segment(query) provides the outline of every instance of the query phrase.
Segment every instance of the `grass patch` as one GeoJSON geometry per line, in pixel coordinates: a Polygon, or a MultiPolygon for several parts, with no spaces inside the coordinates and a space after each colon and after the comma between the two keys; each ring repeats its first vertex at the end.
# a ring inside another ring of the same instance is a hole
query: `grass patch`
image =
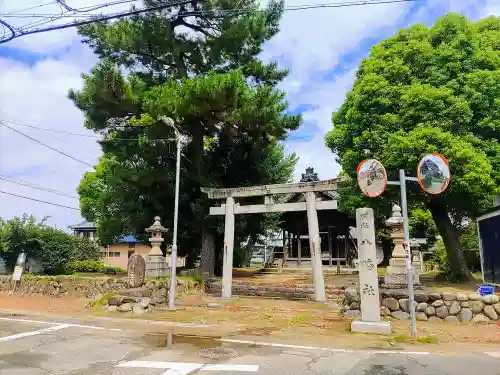
{"type": "Polygon", "coordinates": [[[297,325],[302,325],[307,323],[311,318],[310,316],[306,315],[297,315],[290,320],[290,324],[297,325]]]}
{"type": "Polygon", "coordinates": [[[417,337],[416,341],[419,343],[424,344],[435,344],[439,342],[438,338],[434,336],[430,335],[424,335],[426,336],[421,336],[417,337]]]}
{"type": "Polygon", "coordinates": [[[118,294],[117,292],[106,292],[98,299],[91,302],[90,305],[92,307],[102,306],[106,305],[109,299],[114,296],[118,294]]]}

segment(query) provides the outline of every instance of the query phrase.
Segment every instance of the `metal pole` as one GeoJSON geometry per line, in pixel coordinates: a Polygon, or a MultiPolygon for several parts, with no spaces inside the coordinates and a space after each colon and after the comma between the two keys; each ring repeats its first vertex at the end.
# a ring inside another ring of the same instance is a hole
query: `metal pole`
{"type": "Polygon", "coordinates": [[[176,275],[177,246],[178,217],[179,194],[180,176],[180,170],[181,148],[181,135],[174,126],[174,130],[176,131],[177,143],[176,168],[175,194],[174,211],[173,243],[172,246],[171,282],[169,296],[169,308],[175,308],[176,275]]]}
{"type": "Polygon", "coordinates": [[[405,242],[404,247],[406,256],[407,278],[408,285],[409,305],[409,309],[411,320],[411,335],[414,340],[416,337],[416,316],[414,307],[414,297],[413,274],[413,270],[411,262],[411,253],[409,245],[409,225],[407,201],[406,184],[406,179],[405,172],[402,168],[399,171],[399,179],[401,194],[401,202],[403,219],[404,239],[405,242]]]}

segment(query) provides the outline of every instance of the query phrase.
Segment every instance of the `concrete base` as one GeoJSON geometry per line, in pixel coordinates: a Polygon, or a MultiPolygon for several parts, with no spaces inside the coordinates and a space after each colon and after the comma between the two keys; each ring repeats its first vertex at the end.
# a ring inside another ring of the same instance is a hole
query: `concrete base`
{"type": "Polygon", "coordinates": [[[162,277],[169,275],[170,267],[166,262],[166,258],[160,255],[149,255],[146,264],[146,269],[145,276],[149,278],[153,278],[162,277]]]}
{"type": "Polygon", "coordinates": [[[355,321],[351,321],[351,331],[358,333],[369,333],[383,335],[391,335],[392,331],[391,330],[391,326],[390,322],[371,322],[355,321]]]}

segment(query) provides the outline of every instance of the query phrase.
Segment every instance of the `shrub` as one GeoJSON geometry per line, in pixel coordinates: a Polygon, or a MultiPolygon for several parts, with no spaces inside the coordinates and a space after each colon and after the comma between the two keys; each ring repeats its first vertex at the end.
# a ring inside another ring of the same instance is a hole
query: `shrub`
{"type": "Polygon", "coordinates": [[[68,265],[68,269],[71,273],[76,272],[81,272],[86,273],[84,272],[95,273],[102,273],[107,268],[102,261],[94,260],[72,260],[68,265]]]}

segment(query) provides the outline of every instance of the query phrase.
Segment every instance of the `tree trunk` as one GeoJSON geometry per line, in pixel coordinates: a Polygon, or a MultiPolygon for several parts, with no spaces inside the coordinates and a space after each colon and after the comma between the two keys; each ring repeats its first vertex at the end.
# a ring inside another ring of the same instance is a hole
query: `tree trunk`
{"type": "Polygon", "coordinates": [[[463,252],[460,245],[460,239],[459,232],[450,219],[448,211],[445,206],[435,201],[431,201],[427,205],[430,210],[435,223],[443,241],[447,253],[448,261],[451,270],[455,276],[462,277],[465,279],[470,279],[472,278],[468,269],[463,252]]]}
{"type": "Polygon", "coordinates": [[[243,259],[242,264],[243,266],[248,267],[250,266],[253,253],[256,241],[256,237],[255,239],[254,236],[250,236],[249,240],[246,246],[245,246],[243,259]]]}
{"type": "Polygon", "coordinates": [[[209,229],[204,228],[202,235],[202,245],[200,257],[200,268],[202,273],[208,273],[208,277],[213,277],[215,270],[215,243],[213,235],[209,229]]]}

